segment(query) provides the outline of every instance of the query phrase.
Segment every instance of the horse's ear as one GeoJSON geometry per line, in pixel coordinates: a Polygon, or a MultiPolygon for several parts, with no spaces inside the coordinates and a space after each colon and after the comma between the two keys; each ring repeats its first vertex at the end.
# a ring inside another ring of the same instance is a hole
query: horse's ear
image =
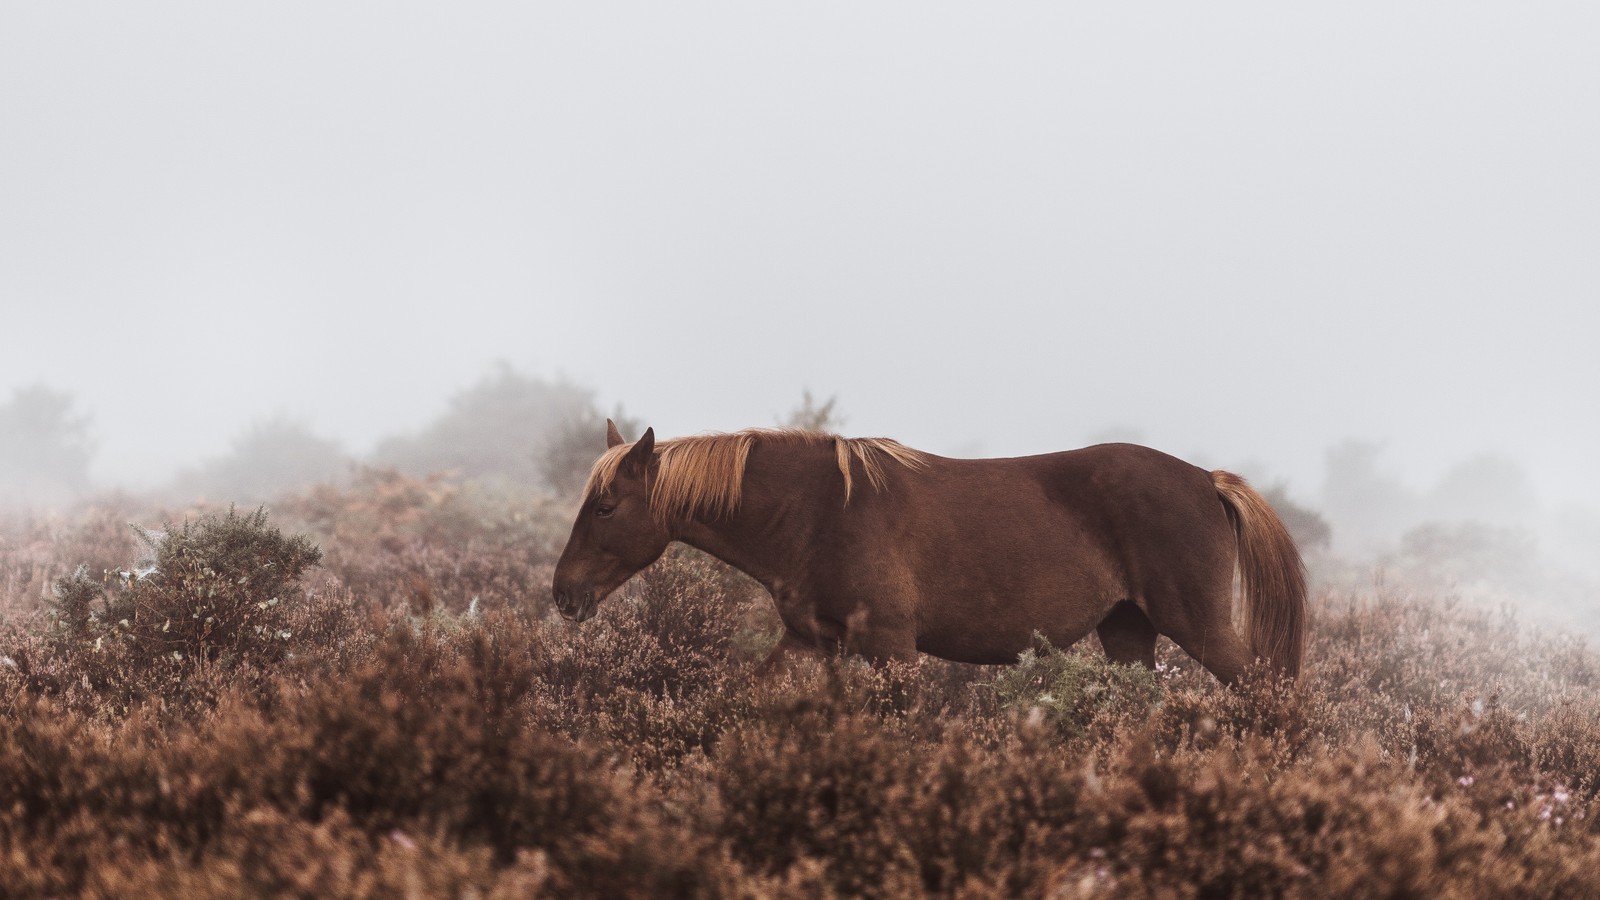
{"type": "Polygon", "coordinates": [[[609,450],[626,442],[621,435],[619,430],[613,420],[609,418],[606,420],[607,426],[607,447],[609,450]]]}
{"type": "Polygon", "coordinates": [[[643,477],[646,472],[654,450],[655,442],[653,428],[647,428],[644,434],[629,450],[622,460],[619,466],[619,472],[632,477],[643,477]]]}

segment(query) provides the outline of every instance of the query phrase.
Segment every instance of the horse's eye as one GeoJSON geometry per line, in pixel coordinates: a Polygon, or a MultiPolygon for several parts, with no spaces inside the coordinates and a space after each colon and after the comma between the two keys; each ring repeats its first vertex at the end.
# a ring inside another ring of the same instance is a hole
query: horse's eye
{"type": "Polygon", "coordinates": [[[602,518],[610,517],[616,510],[616,505],[597,504],[594,510],[596,516],[602,518]]]}

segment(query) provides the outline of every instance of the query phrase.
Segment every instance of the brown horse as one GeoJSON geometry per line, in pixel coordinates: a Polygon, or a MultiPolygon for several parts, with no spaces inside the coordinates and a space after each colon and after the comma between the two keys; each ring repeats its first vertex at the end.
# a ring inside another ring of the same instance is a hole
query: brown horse
{"type": "Polygon", "coordinates": [[[629,445],[608,421],[608,449],[594,465],[572,534],[556,568],[552,590],[562,615],[580,622],[592,616],[599,602],[680,540],[755,577],[773,596],[786,631],[771,661],[793,651],[852,649],[874,660],[913,658],[918,651],[969,663],[1010,663],[1040,635],[1063,647],[1096,630],[1110,659],[1153,665],[1157,636],[1164,633],[1226,683],[1259,657],[1290,676],[1298,673],[1304,637],[1305,578],[1301,558],[1285,527],[1264,499],[1235,474],[1206,471],[1142,445],[1109,444],[1031,457],[981,460],[950,459],[919,452],[887,439],[853,439],[795,430],[757,430],[656,441],[652,429],[629,445]],[[1248,641],[1231,624],[1235,565],[1242,583],[1248,641]]]}

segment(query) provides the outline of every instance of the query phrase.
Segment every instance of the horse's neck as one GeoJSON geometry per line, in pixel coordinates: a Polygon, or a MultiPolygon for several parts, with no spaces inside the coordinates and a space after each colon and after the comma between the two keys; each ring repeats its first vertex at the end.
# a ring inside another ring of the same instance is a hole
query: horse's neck
{"type": "Polygon", "coordinates": [[[828,502],[842,503],[842,481],[830,446],[823,453],[815,446],[753,449],[746,470],[739,507],[731,517],[718,521],[691,521],[680,526],[675,537],[730,564],[771,588],[775,582],[794,579],[804,570],[828,502]],[[841,491],[835,499],[833,487],[841,491]]]}

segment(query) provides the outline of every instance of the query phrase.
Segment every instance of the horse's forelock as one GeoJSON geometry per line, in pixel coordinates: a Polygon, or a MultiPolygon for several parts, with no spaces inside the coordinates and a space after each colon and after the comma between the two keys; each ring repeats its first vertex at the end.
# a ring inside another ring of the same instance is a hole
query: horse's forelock
{"type": "Polygon", "coordinates": [[[620,467],[621,460],[632,447],[632,443],[625,443],[607,449],[596,461],[592,467],[586,482],[583,495],[586,501],[610,488],[620,467]]]}

